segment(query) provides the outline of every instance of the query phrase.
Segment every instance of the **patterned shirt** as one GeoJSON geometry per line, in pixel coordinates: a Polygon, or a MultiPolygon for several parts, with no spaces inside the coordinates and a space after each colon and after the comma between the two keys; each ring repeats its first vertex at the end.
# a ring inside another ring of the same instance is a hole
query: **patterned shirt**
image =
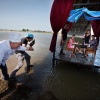
{"type": "Polygon", "coordinates": [[[90,41],[90,48],[96,49],[95,48],[97,44],[97,41],[98,40],[94,39],[90,41]]]}

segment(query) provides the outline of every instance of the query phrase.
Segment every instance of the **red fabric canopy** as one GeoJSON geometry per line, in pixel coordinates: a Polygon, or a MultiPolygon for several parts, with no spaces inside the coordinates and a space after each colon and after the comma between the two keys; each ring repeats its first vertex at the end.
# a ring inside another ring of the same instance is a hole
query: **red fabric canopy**
{"type": "Polygon", "coordinates": [[[95,20],[91,22],[93,30],[95,36],[98,37],[100,36],[100,20],[95,20]]]}
{"type": "Polygon", "coordinates": [[[50,51],[53,52],[55,51],[56,44],[57,36],[58,31],[64,26],[65,22],[66,22],[71,10],[75,0],[54,0],[51,11],[50,16],[50,20],[52,29],[54,33],[52,39],[50,47],[50,51]]]}

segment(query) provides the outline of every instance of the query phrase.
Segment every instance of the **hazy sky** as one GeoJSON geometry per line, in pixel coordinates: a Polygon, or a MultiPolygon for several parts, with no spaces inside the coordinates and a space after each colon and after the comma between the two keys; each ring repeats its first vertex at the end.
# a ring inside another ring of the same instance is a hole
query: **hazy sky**
{"type": "Polygon", "coordinates": [[[53,1],[54,0],[0,0],[0,29],[19,29],[17,30],[26,29],[37,30],[52,31],[50,23],[50,13],[53,1]]]}

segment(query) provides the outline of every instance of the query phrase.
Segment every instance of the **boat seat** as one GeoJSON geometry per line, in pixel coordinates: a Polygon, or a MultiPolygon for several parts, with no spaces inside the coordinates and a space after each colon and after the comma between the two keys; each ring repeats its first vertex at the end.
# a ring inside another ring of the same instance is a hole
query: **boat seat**
{"type": "Polygon", "coordinates": [[[95,45],[97,46],[93,49],[86,49],[86,52],[85,53],[87,57],[89,53],[92,53],[92,57],[95,57],[97,48],[98,45],[95,45]]]}

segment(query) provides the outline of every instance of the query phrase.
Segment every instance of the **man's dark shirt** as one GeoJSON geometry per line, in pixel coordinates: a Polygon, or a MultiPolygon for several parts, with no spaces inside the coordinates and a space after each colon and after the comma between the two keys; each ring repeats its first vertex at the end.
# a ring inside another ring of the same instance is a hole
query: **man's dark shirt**
{"type": "Polygon", "coordinates": [[[63,35],[62,39],[65,40],[67,39],[67,30],[66,29],[62,29],[62,35],[63,35]]]}
{"type": "Polygon", "coordinates": [[[88,44],[89,44],[89,40],[91,35],[87,36],[85,34],[85,43],[88,44]]]}
{"type": "Polygon", "coordinates": [[[28,42],[26,38],[22,38],[21,41],[22,44],[26,44],[24,45],[26,46],[28,42]]]}
{"type": "Polygon", "coordinates": [[[90,41],[90,48],[91,48],[95,49],[97,45],[97,41],[98,40],[94,39],[90,41]]]}

